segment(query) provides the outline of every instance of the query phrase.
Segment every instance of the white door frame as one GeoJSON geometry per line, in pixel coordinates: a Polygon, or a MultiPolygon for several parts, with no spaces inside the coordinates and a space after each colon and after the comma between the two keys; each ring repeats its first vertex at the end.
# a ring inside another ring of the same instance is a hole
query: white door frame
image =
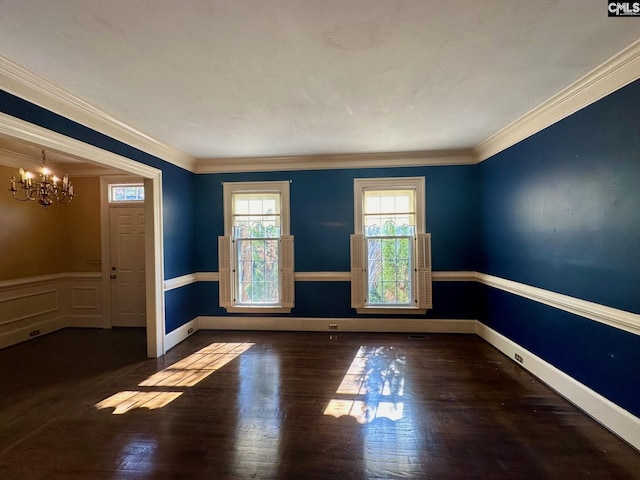
{"type": "MultiPolygon", "coordinates": [[[[91,162],[119,169],[144,179],[145,189],[145,218],[149,220],[145,224],[145,250],[147,322],[147,355],[151,358],[162,356],[165,352],[164,283],[164,258],[162,214],[162,171],[158,169],[71,138],[0,112],[0,134],[39,145],[43,147],[85,159],[91,162]]],[[[109,281],[108,265],[103,262],[102,269],[103,284],[109,281]]],[[[107,309],[108,302],[102,305],[107,309]]],[[[106,292],[103,287],[103,297],[106,292]]]]}

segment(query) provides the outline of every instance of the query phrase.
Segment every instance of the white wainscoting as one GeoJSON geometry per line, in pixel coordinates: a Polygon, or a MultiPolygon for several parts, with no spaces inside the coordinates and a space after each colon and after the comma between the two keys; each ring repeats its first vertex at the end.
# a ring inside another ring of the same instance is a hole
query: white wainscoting
{"type": "Polygon", "coordinates": [[[0,282],[0,349],[12,345],[67,327],[103,327],[102,287],[100,273],[64,273],[17,279],[0,282]]]}

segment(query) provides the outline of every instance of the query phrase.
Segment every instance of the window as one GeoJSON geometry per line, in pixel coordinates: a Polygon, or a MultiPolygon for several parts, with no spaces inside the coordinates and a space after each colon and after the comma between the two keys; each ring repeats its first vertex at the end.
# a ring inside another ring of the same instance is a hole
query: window
{"type": "Polygon", "coordinates": [[[141,183],[133,183],[129,184],[109,184],[109,203],[119,203],[142,202],[144,201],[144,185],[141,183]]]}
{"type": "Polygon", "coordinates": [[[405,178],[359,179],[354,180],[355,232],[351,239],[351,276],[352,306],[360,313],[424,313],[431,303],[430,235],[425,232],[425,198],[423,177],[405,178]]]}
{"type": "Polygon", "coordinates": [[[224,236],[219,238],[219,275],[220,305],[232,312],[254,312],[258,309],[266,309],[270,311],[289,312],[293,306],[293,238],[289,233],[289,181],[282,182],[236,182],[223,184],[224,204],[224,236]]]}

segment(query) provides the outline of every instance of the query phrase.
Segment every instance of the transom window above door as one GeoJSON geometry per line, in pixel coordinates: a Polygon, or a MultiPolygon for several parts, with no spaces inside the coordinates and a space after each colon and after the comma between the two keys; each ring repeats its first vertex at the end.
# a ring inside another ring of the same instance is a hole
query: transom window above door
{"type": "Polygon", "coordinates": [[[145,197],[144,192],[144,183],[128,183],[126,184],[109,184],[108,201],[111,203],[144,202],[145,197]]]}

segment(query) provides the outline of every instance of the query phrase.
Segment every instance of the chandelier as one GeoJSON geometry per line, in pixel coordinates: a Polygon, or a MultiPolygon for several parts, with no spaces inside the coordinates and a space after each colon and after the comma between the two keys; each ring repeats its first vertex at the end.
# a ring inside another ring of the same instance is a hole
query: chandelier
{"type": "Polygon", "coordinates": [[[42,150],[42,168],[39,181],[36,179],[34,174],[21,168],[19,170],[20,177],[19,181],[15,176],[11,176],[11,186],[10,190],[14,199],[21,201],[37,200],[39,204],[46,209],[55,202],[66,204],[71,202],[74,197],[74,189],[67,175],[65,174],[59,186],[60,179],[56,176],[51,174],[51,172],[46,166],[45,150],[42,150]]]}

